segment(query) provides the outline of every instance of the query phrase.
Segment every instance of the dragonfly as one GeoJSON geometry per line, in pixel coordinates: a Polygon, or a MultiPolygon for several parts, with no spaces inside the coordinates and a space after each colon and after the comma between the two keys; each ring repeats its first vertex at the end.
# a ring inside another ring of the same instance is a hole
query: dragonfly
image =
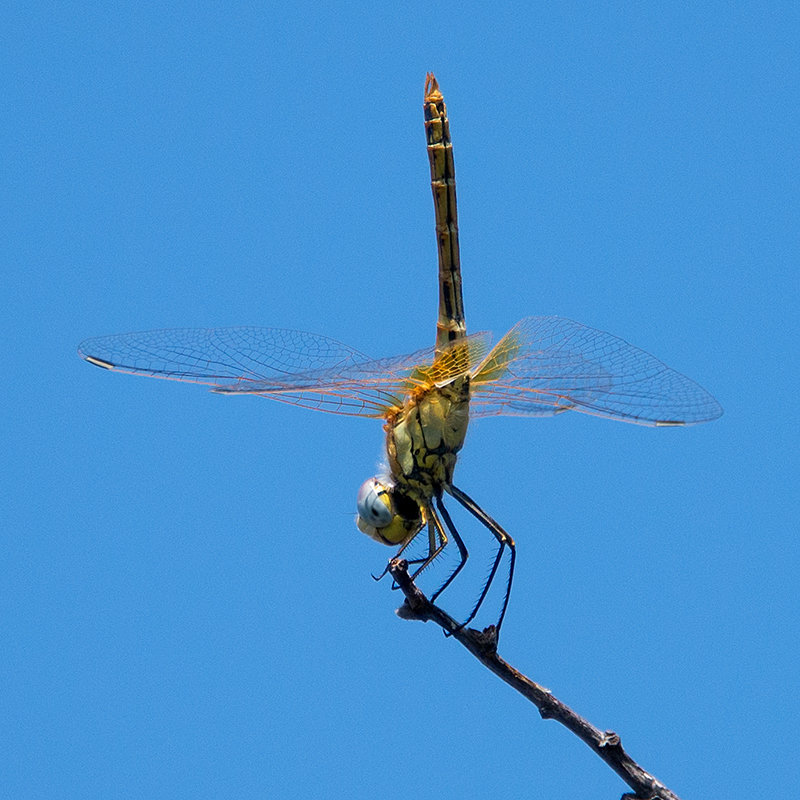
{"type": "Polygon", "coordinates": [[[500,415],[540,417],[577,412],[648,426],[679,426],[715,420],[723,413],[719,403],[700,385],[620,338],[559,316],[533,316],[522,319],[493,345],[491,333],[467,334],[462,293],[454,160],[446,106],[436,78],[429,72],[425,81],[424,118],[436,223],[439,299],[435,346],[403,355],[376,359],[326,336],[281,328],[245,327],[148,331],[88,339],[79,346],[79,355],[89,363],[111,371],[205,385],[218,395],[257,395],[308,409],[383,420],[387,469],[364,482],[357,493],[357,527],[375,541],[398,548],[396,559],[425,530],[428,550],[408,563],[413,565],[412,581],[454,540],[459,553],[458,562],[430,598],[433,603],[465,567],[469,553],[445,505],[445,494],[451,497],[496,538],[496,551],[489,574],[462,627],[475,619],[508,551],[508,570],[501,610],[493,631],[498,635],[507,610],[514,576],[516,545],[504,528],[452,481],[458,455],[464,444],[470,419],[500,415]]]}

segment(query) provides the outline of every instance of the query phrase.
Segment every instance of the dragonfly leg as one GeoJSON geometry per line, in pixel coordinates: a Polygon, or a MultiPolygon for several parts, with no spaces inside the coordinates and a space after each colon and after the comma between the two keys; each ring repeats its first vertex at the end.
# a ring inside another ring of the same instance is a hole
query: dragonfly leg
{"type": "MultiPolygon", "coordinates": [[[[399,558],[406,549],[414,540],[417,534],[416,534],[403,544],[397,552],[387,563],[385,567],[378,576],[372,575],[372,578],[376,581],[380,581],[389,571],[391,564],[399,558]]],[[[429,556],[415,559],[410,559],[406,562],[409,564],[416,564],[429,561],[431,557],[429,556]]],[[[432,535],[430,529],[430,522],[429,525],[429,542],[432,535]]],[[[397,588],[396,585],[392,588],[397,588]]]]}
{"type": "Polygon", "coordinates": [[[432,508],[429,511],[428,534],[428,555],[424,557],[410,561],[409,564],[421,564],[410,577],[413,582],[418,576],[442,551],[448,543],[448,538],[432,508]]]}
{"type": "MultiPolygon", "coordinates": [[[[438,590],[432,594],[430,599],[433,603],[456,577],[466,564],[469,554],[467,549],[439,495],[436,499],[436,505],[443,519],[459,550],[460,555],[460,559],[459,563],[438,590]]],[[[446,545],[447,537],[440,521],[433,508],[431,508],[431,516],[436,522],[440,530],[440,534],[446,545]]]]}
{"type": "Polygon", "coordinates": [[[516,553],[514,540],[504,529],[475,503],[471,498],[458,488],[451,485],[448,490],[458,502],[463,506],[493,534],[499,543],[498,551],[489,576],[478,600],[468,617],[463,624],[465,626],[474,619],[485,599],[499,567],[505,547],[508,546],[510,554],[510,560],[508,580],[501,612],[495,627],[498,636],[508,605],[513,579],[515,564],[516,553]]]}
{"type": "MultiPolygon", "coordinates": [[[[446,533],[432,508],[428,510],[429,519],[428,524],[428,554],[419,558],[406,560],[408,565],[419,565],[415,571],[410,576],[412,581],[437,558],[449,541],[446,533]]],[[[392,562],[397,559],[410,542],[407,542],[389,563],[382,574],[386,574],[392,562]]],[[[392,589],[400,588],[393,582],[392,589]]]]}
{"type": "MultiPolygon", "coordinates": [[[[412,580],[438,555],[447,543],[446,535],[441,541],[439,530],[442,533],[440,524],[435,530],[430,518],[428,521],[428,539],[429,551],[427,556],[407,560],[408,565],[422,564],[411,576],[412,580]]],[[[377,581],[381,580],[389,571],[391,564],[398,559],[415,539],[419,533],[419,531],[407,540],[388,562],[384,569],[378,576],[372,575],[373,579],[377,581]]],[[[392,589],[398,589],[397,585],[393,583],[392,589]]]]}

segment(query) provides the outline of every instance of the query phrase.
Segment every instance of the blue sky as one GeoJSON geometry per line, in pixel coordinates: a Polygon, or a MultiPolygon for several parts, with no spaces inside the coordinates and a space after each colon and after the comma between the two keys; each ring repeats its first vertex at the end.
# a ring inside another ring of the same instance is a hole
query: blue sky
{"type": "MultiPolygon", "coordinates": [[[[395,618],[398,595],[370,578],[391,553],[358,533],[353,522],[356,490],[382,456],[380,424],[295,409],[255,398],[220,398],[197,388],[110,374],[81,363],[74,350],[88,336],[154,328],[250,324],[317,330],[380,357],[433,344],[436,307],[436,259],[421,106],[425,71],[435,70],[448,104],[456,156],[466,312],[469,329],[502,332],[527,314],[560,314],[621,336],[705,385],[726,409],[720,421],[701,427],[655,430],[569,414],[550,420],[485,419],[472,427],[457,473],[458,480],[518,541],[518,572],[500,653],[600,727],[617,730],[632,756],[683,797],[748,798],[797,786],[798,468],[795,412],[798,316],[798,11],[793,3],[608,5],[497,3],[460,11],[447,4],[295,4],[146,4],[18,5],[3,12],[2,257],[6,303],[1,323],[10,375],[3,393],[2,726],[5,732],[0,794],[10,797],[407,797],[618,797],[624,784],[579,741],[536,712],[433,627],[395,618]]],[[[489,565],[483,532],[458,517],[475,557],[442,606],[460,616],[489,565]]]]}

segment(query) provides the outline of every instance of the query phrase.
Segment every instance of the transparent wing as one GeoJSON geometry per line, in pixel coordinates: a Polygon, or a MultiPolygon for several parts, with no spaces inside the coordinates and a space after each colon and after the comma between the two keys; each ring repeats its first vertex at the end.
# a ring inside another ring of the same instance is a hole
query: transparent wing
{"type": "Polygon", "coordinates": [[[399,404],[403,395],[417,385],[446,380],[474,369],[489,350],[488,334],[477,334],[454,346],[439,359],[435,360],[433,347],[393,358],[373,359],[346,345],[321,335],[276,328],[236,327],[230,328],[161,330],[108,336],[86,340],[79,347],[79,356],[96,365],[117,372],[209,385],[216,392],[226,394],[255,394],[305,407],[349,415],[374,417],[383,416],[386,410],[399,404]]]}
{"type": "Polygon", "coordinates": [[[471,411],[473,417],[497,415],[548,416],[570,410],[647,425],[680,425],[709,421],[722,415],[722,408],[712,396],[695,382],[668,367],[653,356],[612,335],[564,318],[545,316],[524,318],[506,334],[473,373],[471,411]]]}

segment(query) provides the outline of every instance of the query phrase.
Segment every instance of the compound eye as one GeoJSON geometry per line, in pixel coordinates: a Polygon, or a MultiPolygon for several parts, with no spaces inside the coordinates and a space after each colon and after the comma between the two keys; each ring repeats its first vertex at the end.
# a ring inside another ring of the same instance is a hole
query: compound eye
{"type": "Polygon", "coordinates": [[[357,498],[357,509],[359,517],[368,524],[377,528],[387,527],[393,519],[391,504],[390,488],[376,478],[370,478],[361,485],[357,498]]]}

